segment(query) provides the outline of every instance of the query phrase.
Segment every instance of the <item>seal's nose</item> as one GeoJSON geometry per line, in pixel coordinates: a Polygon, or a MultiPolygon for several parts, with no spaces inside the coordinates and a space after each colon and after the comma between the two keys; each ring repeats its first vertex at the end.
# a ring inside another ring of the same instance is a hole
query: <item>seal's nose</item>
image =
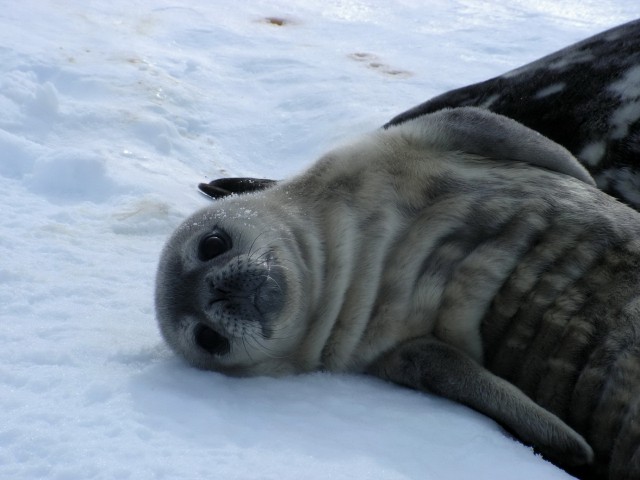
{"type": "MultiPolygon", "coordinates": [[[[271,338],[271,324],[275,322],[284,305],[286,292],[285,281],[278,269],[273,267],[273,258],[265,255],[258,261],[246,255],[238,256],[223,255],[211,261],[204,270],[204,277],[198,292],[203,318],[203,324],[227,336],[230,341],[243,335],[250,329],[260,329],[260,335],[264,338],[271,338]]],[[[201,333],[201,345],[208,345],[207,334],[201,333]]]]}
{"type": "Polygon", "coordinates": [[[242,303],[248,303],[253,304],[258,290],[268,277],[267,271],[260,268],[249,263],[243,263],[240,259],[236,258],[230,260],[225,267],[219,269],[208,276],[207,281],[209,287],[207,295],[207,301],[210,306],[215,303],[219,302],[242,303]]]}
{"type": "Polygon", "coordinates": [[[210,295],[208,296],[208,300],[209,306],[215,303],[223,301],[228,300],[230,296],[230,291],[226,290],[213,286],[210,291],[210,295]]]}

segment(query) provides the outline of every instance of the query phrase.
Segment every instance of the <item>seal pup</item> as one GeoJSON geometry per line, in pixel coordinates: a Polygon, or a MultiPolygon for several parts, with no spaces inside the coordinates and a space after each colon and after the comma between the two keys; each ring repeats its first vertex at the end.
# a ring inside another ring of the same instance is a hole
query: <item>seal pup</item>
{"type": "Polygon", "coordinates": [[[315,371],[362,372],[461,402],[495,419],[561,467],[577,472],[576,467],[615,480],[640,478],[640,214],[595,188],[586,171],[565,149],[515,121],[479,108],[443,109],[378,130],[356,142],[329,152],[299,176],[254,193],[223,198],[191,216],[173,233],[162,253],[157,273],[155,302],[160,331],[170,347],[194,366],[235,375],[282,375],[315,371]]]}
{"type": "MultiPolygon", "coordinates": [[[[507,116],[539,132],[568,149],[593,175],[599,188],[640,210],[640,19],[603,32],[497,77],[475,84],[444,93],[394,117],[383,129],[443,108],[465,106],[476,106],[507,116]]],[[[215,198],[234,193],[241,193],[272,185],[263,179],[249,185],[246,179],[220,179],[198,185],[201,191],[215,198]]]]}

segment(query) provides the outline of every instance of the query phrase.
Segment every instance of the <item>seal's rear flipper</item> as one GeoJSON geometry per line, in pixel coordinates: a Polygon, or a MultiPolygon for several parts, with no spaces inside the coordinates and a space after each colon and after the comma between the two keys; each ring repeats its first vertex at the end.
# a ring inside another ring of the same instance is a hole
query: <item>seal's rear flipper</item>
{"type": "Polygon", "coordinates": [[[381,378],[419,390],[431,392],[464,404],[492,418],[513,432],[524,442],[533,446],[548,458],[568,467],[580,466],[592,463],[594,455],[592,449],[582,437],[559,418],[537,404],[511,383],[494,375],[461,351],[432,337],[422,337],[406,342],[375,361],[368,372],[381,378]]]}
{"type": "Polygon", "coordinates": [[[233,178],[222,178],[214,180],[208,183],[201,183],[197,186],[202,193],[213,199],[219,199],[234,194],[239,194],[262,190],[267,188],[277,183],[275,180],[265,179],[260,179],[245,177],[237,177],[233,178]]]}

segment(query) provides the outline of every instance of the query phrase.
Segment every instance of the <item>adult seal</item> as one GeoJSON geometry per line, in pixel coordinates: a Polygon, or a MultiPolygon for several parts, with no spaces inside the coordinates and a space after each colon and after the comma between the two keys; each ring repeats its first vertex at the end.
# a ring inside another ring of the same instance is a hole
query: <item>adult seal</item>
{"type": "MultiPolygon", "coordinates": [[[[446,92],[398,115],[387,123],[383,129],[444,108],[466,106],[476,106],[507,116],[539,132],[568,149],[591,173],[600,189],[640,210],[640,19],[603,32],[499,76],[482,82],[446,92]]],[[[273,181],[262,179],[216,179],[200,185],[201,191],[215,198],[232,193],[241,193],[271,186],[273,181]]]]}
{"type": "Polygon", "coordinates": [[[640,477],[640,214],[595,188],[586,170],[562,147],[517,122],[482,109],[466,107],[429,113],[376,131],[352,144],[330,151],[301,175],[254,193],[224,198],[190,216],[172,235],[162,253],[157,274],[155,301],[160,330],[169,346],[195,366],[240,376],[294,374],[318,370],[368,373],[411,388],[432,392],[465,404],[493,418],[556,463],[574,473],[619,480],[640,477]]]}

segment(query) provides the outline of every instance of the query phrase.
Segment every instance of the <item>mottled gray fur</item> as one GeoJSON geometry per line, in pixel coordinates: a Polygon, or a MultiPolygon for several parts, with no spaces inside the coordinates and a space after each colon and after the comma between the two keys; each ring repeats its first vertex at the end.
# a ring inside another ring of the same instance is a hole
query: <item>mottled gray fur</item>
{"type": "Polygon", "coordinates": [[[156,307],[161,330],[169,346],[196,366],[236,375],[280,375],[320,370],[370,373],[409,387],[433,392],[468,405],[492,417],[561,466],[584,475],[618,480],[640,478],[640,294],[640,214],[594,188],[575,160],[565,150],[518,123],[480,109],[461,108],[419,116],[328,153],[304,173],[264,191],[220,200],[190,217],[176,231],[164,249],[157,274],[156,307]]]}

